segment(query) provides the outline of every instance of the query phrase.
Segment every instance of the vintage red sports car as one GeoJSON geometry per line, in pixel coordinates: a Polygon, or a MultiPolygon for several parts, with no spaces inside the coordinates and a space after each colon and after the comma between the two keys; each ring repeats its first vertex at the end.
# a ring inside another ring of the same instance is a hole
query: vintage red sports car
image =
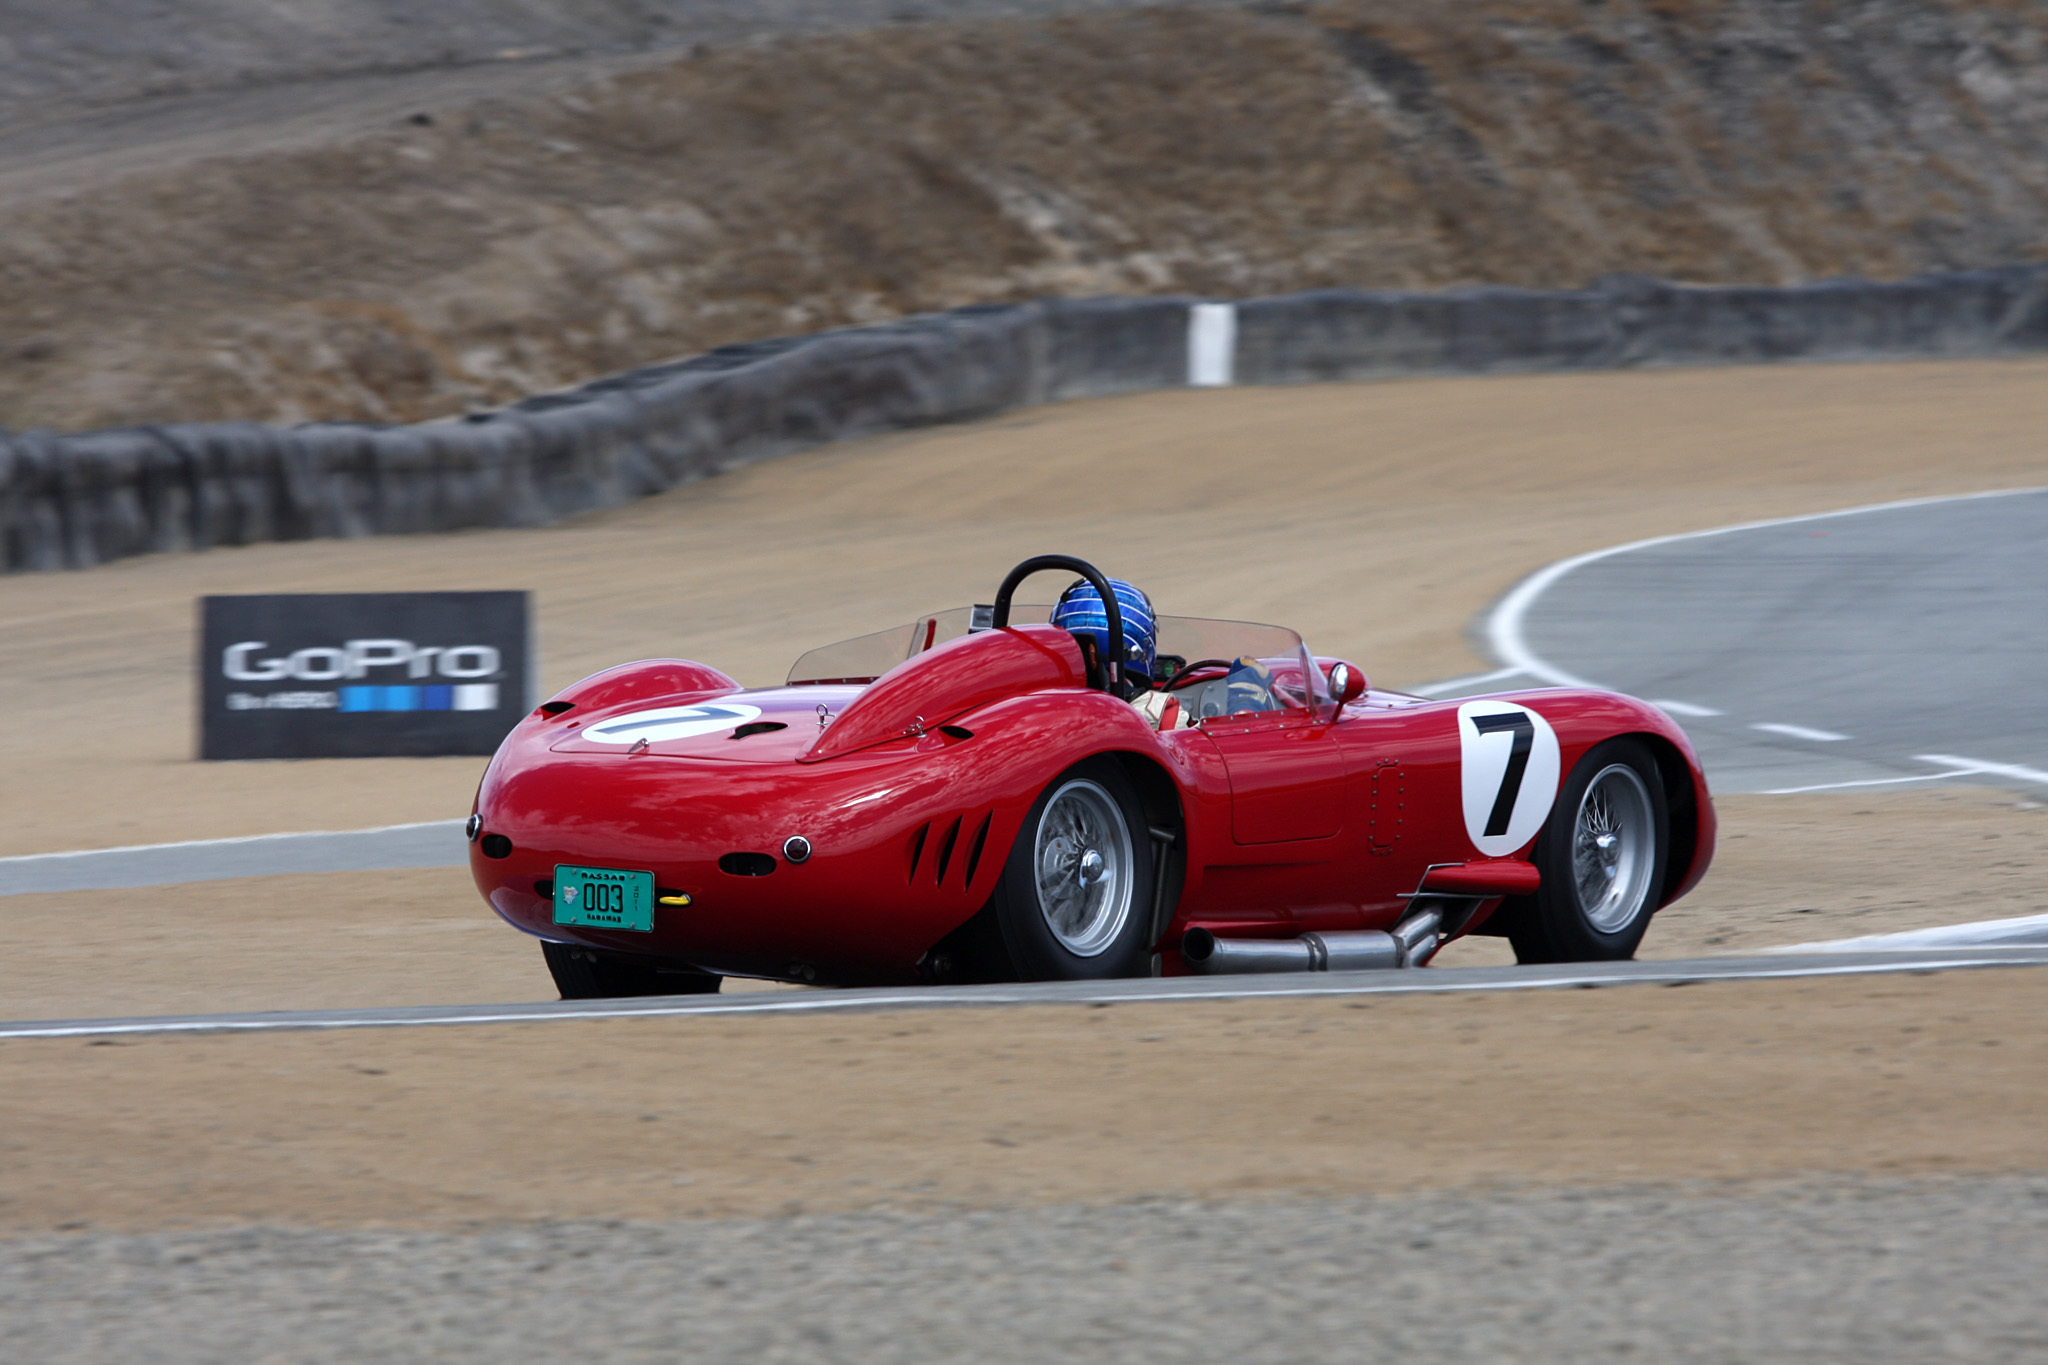
{"type": "Polygon", "coordinates": [[[539,939],[564,997],[712,992],[724,974],[835,985],[1419,966],[1451,937],[1505,934],[1522,962],[1629,958],[1656,910],[1695,886],[1713,854],[1716,824],[1705,782],[1685,735],[1658,709],[1632,698],[1590,690],[1551,689],[1442,701],[1370,689],[1356,665],[1312,656],[1296,633],[1277,626],[1158,616],[1156,681],[1137,693],[1119,668],[1123,623],[1108,579],[1079,559],[1043,555],[1012,570],[989,607],[959,609],[804,654],[781,687],[748,690],[706,665],[670,659],[629,663],[582,680],[536,708],[504,741],[483,778],[469,826],[475,882],[499,916],[539,939]],[[1080,575],[1109,602],[1107,650],[1010,600],[1025,576],[1049,568],[1080,575]]]}

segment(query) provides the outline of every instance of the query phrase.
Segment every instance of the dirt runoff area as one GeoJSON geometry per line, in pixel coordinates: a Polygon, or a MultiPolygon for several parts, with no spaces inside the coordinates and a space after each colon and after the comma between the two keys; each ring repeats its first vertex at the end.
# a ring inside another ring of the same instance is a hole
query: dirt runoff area
{"type": "MultiPolygon", "coordinates": [[[[376,1224],[1123,1199],[1156,1192],[1218,1198],[1380,1189],[1403,1152],[1431,1150],[1442,1181],[1587,1183],[1820,1171],[2040,1171],[2041,974],[2015,970],[1919,978],[1332,1003],[960,1012],[853,1019],[647,1022],[354,1035],[0,1044],[0,1085],[9,1096],[0,1225],[19,1230],[249,1221],[376,1224]]],[[[0,670],[11,682],[5,853],[453,817],[466,809],[478,761],[229,763],[191,761],[193,596],[212,591],[527,587],[534,592],[546,687],[633,656],[690,655],[768,682],[803,648],[981,597],[1014,560],[1057,547],[1148,585],[1164,611],[1284,621],[1393,686],[1480,670],[1465,627],[1516,579],[1556,558],[1635,537],[1894,498],[2042,482],[2048,362],[2030,360],[1526,377],[1150,395],[1074,404],[819,450],[545,530],[254,547],[0,580],[0,670]]],[[[271,879],[91,895],[0,898],[14,952],[0,992],[6,1016],[535,998],[548,994],[532,945],[495,925],[455,871],[271,879]]],[[[2048,853],[2043,810],[1997,791],[1725,801],[1725,846],[1713,876],[1651,932],[1654,953],[1736,948],[2037,909],[2048,853]]]]}
{"type": "Polygon", "coordinates": [[[0,1046],[0,1086],[10,1099],[0,1176],[0,1233],[223,1224],[459,1226],[531,1219],[733,1217],[855,1210],[1402,1194],[1417,1188],[1650,1183],[1861,1172],[1893,1176],[2040,1172],[2048,1161],[2047,1038],[2034,1024],[2048,1000],[2048,972],[2009,968],[1922,976],[1378,999],[960,1009],[823,1017],[623,1021],[248,1037],[10,1042],[0,1046]]]}

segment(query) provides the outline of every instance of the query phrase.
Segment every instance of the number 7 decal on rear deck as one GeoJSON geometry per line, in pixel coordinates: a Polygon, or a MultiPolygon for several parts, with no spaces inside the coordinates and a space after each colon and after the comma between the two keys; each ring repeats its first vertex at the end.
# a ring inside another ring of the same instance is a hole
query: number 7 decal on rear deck
{"type": "Polygon", "coordinates": [[[1541,828],[1555,799],[1560,777],[1560,746],[1554,731],[1539,713],[1518,703],[1486,700],[1463,703],[1458,710],[1464,826],[1473,845],[1483,856],[1498,857],[1516,852],[1541,828]]]}

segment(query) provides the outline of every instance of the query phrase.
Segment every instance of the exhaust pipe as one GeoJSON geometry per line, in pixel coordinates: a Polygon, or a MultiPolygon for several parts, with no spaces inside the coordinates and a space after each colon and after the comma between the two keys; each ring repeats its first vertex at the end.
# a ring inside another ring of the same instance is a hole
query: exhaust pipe
{"type": "Polygon", "coordinates": [[[1389,932],[1375,930],[1309,933],[1293,939],[1222,939],[1204,928],[1192,928],[1183,936],[1181,952],[1191,970],[1205,974],[1232,974],[1295,971],[1360,971],[1424,965],[1435,953],[1442,915],[1433,909],[1414,913],[1389,932]]]}
{"type": "Polygon", "coordinates": [[[1440,945],[1438,936],[1443,920],[1442,911],[1435,909],[1417,910],[1399,923],[1391,933],[1401,948],[1401,966],[1416,967],[1425,965],[1435,954],[1440,945]]]}

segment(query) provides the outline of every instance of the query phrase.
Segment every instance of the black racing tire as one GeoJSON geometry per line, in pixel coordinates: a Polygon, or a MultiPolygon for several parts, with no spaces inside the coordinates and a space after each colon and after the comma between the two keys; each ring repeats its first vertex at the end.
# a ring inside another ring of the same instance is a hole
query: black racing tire
{"type": "Polygon", "coordinates": [[[1671,838],[1666,797],[1655,759],[1640,741],[1622,736],[1597,745],[1578,762],[1562,787],[1551,816],[1536,840],[1533,860],[1543,875],[1538,892],[1503,904],[1506,933],[1521,964],[1632,959],[1659,902],[1665,882],[1671,838]],[[1603,848],[1598,840],[1610,837],[1616,842],[1603,848]]]}
{"type": "Polygon", "coordinates": [[[1149,975],[1154,883],[1154,850],[1138,794],[1120,765],[1112,758],[1096,757],[1070,768],[1049,784],[1032,805],[1008,857],[994,899],[996,923],[1014,975],[1021,980],[1087,980],[1149,975]],[[1087,882],[1090,854],[1098,880],[1087,882]]]}
{"type": "Polygon", "coordinates": [[[547,965],[563,1000],[703,994],[717,993],[723,980],[720,976],[655,960],[545,940],[541,945],[547,965]]]}

